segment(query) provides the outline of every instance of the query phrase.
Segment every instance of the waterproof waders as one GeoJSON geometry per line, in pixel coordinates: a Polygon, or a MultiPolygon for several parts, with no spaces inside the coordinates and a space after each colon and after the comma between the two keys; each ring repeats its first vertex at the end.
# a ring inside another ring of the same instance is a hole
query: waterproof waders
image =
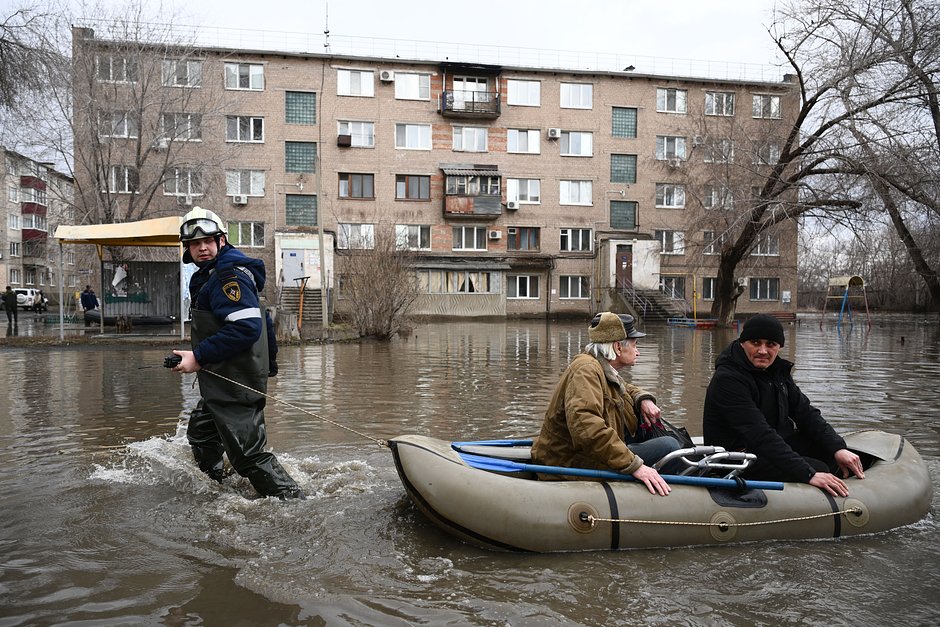
{"type": "MultiPolygon", "coordinates": [[[[282,498],[303,498],[303,492],[272,453],[266,451],[266,436],[263,412],[266,400],[264,396],[214,376],[214,372],[261,392],[267,392],[268,353],[266,325],[262,324],[261,336],[250,349],[220,363],[209,364],[197,373],[200,389],[201,399],[191,415],[187,431],[187,436],[199,468],[215,480],[222,480],[222,454],[226,452],[232,466],[239,475],[246,477],[261,495],[282,498]]],[[[221,329],[217,318],[208,311],[192,310],[191,339],[194,348],[205,338],[221,329]]]]}

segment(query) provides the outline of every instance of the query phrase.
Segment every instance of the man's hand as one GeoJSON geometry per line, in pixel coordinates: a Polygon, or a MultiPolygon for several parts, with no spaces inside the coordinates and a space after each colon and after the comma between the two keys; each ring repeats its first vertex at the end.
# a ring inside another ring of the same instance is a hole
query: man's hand
{"type": "Polygon", "coordinates": [[[645,399],[640,403],[641,419],[647,424],[651,425],[659,421],[662,414],[661,409],[650,399],[645,399]]]}
{"type": "Polygon", "coordinates": [[[842,471],[843,478],[848,478],[853,474],[860,479],[864,479],[864,473],[860,457],[856,454],[846,449],[839,449],[834,456],[837,463],[842,471]]]}
{"type": "Polygon", "coordinates": [[[848,496],[848,490],[844,481],[835,475],[823,472],[816,472],[809,481],[809,484],[821,489],[833,496],[839,496],[844,497],[848,496]]]}
{"type": "Polygon", "coordinates": [[[177,372],[186,373],[196,372],[202,368],[196,360],[192,351],[180,350],[173,350],[173,353],[181,357],[182,361],[175,367],[172,370],[177,372]]]}
{"type": "Polygon", "coordinates": [[[644,483],[651,494],[658,494],[661,496],[666,496],[671,492],[671,488],[659,474],[655,469],[644,464],[632,474],[634,478],[644,483]]]}

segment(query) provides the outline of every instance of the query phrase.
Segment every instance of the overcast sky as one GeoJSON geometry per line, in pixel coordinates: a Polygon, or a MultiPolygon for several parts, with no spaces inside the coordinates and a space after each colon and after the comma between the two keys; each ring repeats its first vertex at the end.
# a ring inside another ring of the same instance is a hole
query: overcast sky
{"type": "Polygon", "coordinates": [[[571,51],[606,53],[638,57],[637,71],[645,70],[643,57],[672,58],[769,65],[780,62],[767,29],[773,19],[774,0],[480,0],[471,1],[411,0],[304,0],[259,2],[255,0],[164,0],[163,7],[178,7],[177,23],[263,31],[322,34],[328,9],[331,37],[368,37],[571,51]]]}

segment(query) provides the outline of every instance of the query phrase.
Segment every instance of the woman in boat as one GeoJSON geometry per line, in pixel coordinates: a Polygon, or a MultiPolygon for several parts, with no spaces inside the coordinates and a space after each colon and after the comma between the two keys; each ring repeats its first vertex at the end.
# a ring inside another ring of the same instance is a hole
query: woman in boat
{"type": "MultiPolygon", "coordinates": [[[[629,474],[646,485],[651,493],[666,496],[672,489],[651,465],[680,446],[676,439],[668,436],[653,438],[644,442],[635,442],[641,421],[651,425],[660,418],[661,412],[652,394],[626,382],[620,376],[617,370],[634,364],[638,356],[637,339],[646,335],[635,329],[633,316],[604,312],[593,318],[589,331],[590,344],[573,360],[557,384],[538,437],[533,441],[532,456],[534,462],[543,465],[609,470],[629,474]]],[[[539,475],[543,479],[557,479],[566,477],[539,475]]]]}
{"type": "Polygon", "coordinates": [[[838,472],[846,479],[853,474],[862,479],[864,474],[859,456],[847,449],[844,439],[836,433],[795,383],[791,374],[793,363],[777,356],[786,341],[780,320],[766,314],[758,314],[744,324],[740,337],[729,345],[717,359],[715,371],[706,393],[703,416],[704,442],[734,451],[746,451],[758,455],[755,461],[741,476],[745,478],[808,483],[835,496],[848,496],[848,488],[838,472]]]}

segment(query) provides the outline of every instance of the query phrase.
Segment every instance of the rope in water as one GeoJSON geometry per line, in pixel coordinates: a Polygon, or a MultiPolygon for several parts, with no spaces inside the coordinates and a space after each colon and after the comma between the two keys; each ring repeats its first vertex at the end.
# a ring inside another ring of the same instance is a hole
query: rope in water
{"type": "Polygon", "coordinates": [[[738,523],[721,521],[711,522],[667,521],[609,518],[596,517],[588,514],[583,520],[590,523],[592,528],[599,522],[664,525],[705,526],[716,526],[722,528],[757,526],[809,520],[849,514],[862,515],[862,508],[854,507],[843,510],[821,514],[763,521],[738,523]]]}
{"type": "Polygon", "coordinates": [[[273,401],[287,406],[293,409],[309,415],[327,423],[355,434],[383,447],[388,447],[387,440],[377,438],[337,422],[315,413],[282,400],[276,397],[252,388],[242,383],[210,370],[204,369],[203,371],[208,372],[213,375],[228,382],[260,395],[273,401]]]}

